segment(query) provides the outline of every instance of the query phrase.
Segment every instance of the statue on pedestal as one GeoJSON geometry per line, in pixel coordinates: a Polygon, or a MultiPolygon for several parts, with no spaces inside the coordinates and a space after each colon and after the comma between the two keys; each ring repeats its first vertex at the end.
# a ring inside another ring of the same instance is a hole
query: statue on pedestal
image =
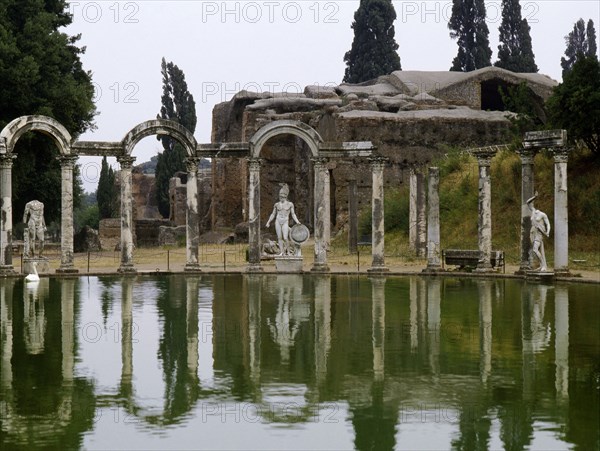
{"type": "Polygon", "coordinates": [[[26,203],[23,220],[26,226],[24,230],[24,258],[30,258],[41,257],[44,249],[45,238],[43,233],[47,230],[44,218],[44,204],[36,200],[26,203]],[[39,249],[36,256],[36,240],[39,240],[39,249]]]}
{"type": "Polygon", "coordinates": [[[295,213],[294,204],[287,199],[289,194],[289,189],[288,185],[284,183],[279,192],[279,202],[275,203],[272,214],[270,216],[266,224],[267,229],[269,227],[271,222],[275,219],[275,225],[279,247],[279,252],[278,256],[292,255],[296,254],[295,250],[290,247],[290,236],[289,217],[291,215],[296,224],[301,224],[295,213]]]}
{"type": "Polygon", "coordinates": [[[548,238],[550,231],[550,224],[547,215],[534,207],[533,201],[537,198],[538,193],[536,191],[535,195],[526,201],[531,211],[531,221],[530,238],[532,245],[532,251],[539,261],[540,265],[538,270],[541,272],[547,271],[547,266],[544,249],[543,238],[544,234],[548,238]]]}

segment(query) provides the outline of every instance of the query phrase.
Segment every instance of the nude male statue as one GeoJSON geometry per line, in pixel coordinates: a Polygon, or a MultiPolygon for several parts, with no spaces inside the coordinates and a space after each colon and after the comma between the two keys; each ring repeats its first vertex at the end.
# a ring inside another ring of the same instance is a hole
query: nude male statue
{"type": "Polygon", "coordinates": [[[538,193],[536,191],[535,195],[526,201],[531,211],[531,221],[530,238],[532,245],[532,251],[538,259],[540,263],[539,271],[547,271],[547,266],[544,249],[543,239],[543,235],[549,236],[550,230],[550,224],[547,215],[534,207],[533,201],[537,198],[538,193]]]}
{"type": "Polygon", "coordinates": [[[296,216],[293,203],[287,200],[289,193],[289,188],[287,184],[283,184],[279,192],[279,202],[275,203],[272,214],[270,216],[266,224],[267,229],[269,227],[271,222],[276,218],[275,225],[279,246],[279,256],[289,254],[291,251],[289,247],[289,234],[290,230],[289,223],[289,216],[291,215],[294,221],[298,224],[300,224],[300,222],[296,216]]]}
{"type": "Polygon", "coordinates": [[[25,243],[24,252],[24,257],[35,257],[36,239],[39,240],[39,251],[37,256],[41,258],[44,247],[44,232],[47,230],[44,218],[44,206],[42,202],[35,200],[26,203],[23,219],[23,221],[26,225],[24,232],[25,243]]]}

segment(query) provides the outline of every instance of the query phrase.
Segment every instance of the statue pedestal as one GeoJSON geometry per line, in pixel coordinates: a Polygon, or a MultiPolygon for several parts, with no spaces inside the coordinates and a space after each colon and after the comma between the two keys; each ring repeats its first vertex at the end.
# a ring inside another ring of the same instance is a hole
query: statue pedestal
{"type": "Polygon", "coordinates": [[[535,281],[545,283],[552,283],[555,277],[555,273],[551,271],[535,271],[526,271],[525,276],[526,280],[531,281],[535,281]]]}
{"type": "Polygon", "coordinates": [[[35,257],[31,258],[23,258],[23,274],[32,274],[36,271],[34,271],[33,262],[37,263],[36,269],[38,274],[45,274],[50,272],[50,267],[48,259],[43,257],[35,257]]]}
{"type": "Polygon", "coordinates": [[[278,256],[274,258],[277,272],[288,273],[301,273],[303,266],[303,258],[296,256],[278,256]]]}

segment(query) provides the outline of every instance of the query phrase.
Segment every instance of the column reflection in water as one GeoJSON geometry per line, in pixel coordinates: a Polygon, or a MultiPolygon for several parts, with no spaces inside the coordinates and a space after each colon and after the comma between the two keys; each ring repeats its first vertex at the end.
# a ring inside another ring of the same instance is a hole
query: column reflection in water
{"type": "Polygon", "coordinates": [[[187,350],[187,366],[189,375],[192,381],[198,381],[199,350],[199,327],[198,312],[199,290],[199,279],[195,276],[189,276],[185,278],[186,284],[186,296],[187,350]]]}
{"type": "Polygon", "coordinates": [[[121,375],[121,386],[126,398],[132,394],[133,353],[133,320],[132,315],[133,293],[133,287],[134,279],[131,277],[123,277],[121,284],[121,358],[122,362],[121,375]]]}
{"type": "Polygon", "coordinates": [[[245,277],[247,287],[248,305],[248,320],[249,342],[249,355],[250,377],[255,389],[259,390],[261,378],[261,313],[262,291],[261,276],[250,274],[245,277]]]}
{"type": "Polygon", "coordinates": [[[47,320],[45,310],[45,303],[48,296],[49,281],[46,277],[39,281],[25,284],[23,290],[24,320],[24,340],[27,353],[31,355],[37,355],[44,352],[47,320]]]}
{"type": "Polygon", "coordinates": [[[479,313],[480,347],[480,373],[482,382],[486,383],[491,374],[492,366],[492,282],[489,280],[480,280],[477,282],[479,297],[479,313]]]}
{"type": "Polygon", "coordinates": [[[569,378],[569,296],[568,287],[560,285],[555,286],[555,354],[556,374],[555,383],[557,396],[562,399],[568,398],[569,378]]]}
{"type": "Polygon", "coordinates": [[[5,280],[0,280],[0,342],[1,346],[0,375],[0,387],[4,390],[9,390],[12,386],[12,367],[13,345],[13,310],[12,306],[14,279],[9,278],[5,280]]]}
{"type": "Polygon", "coordinates": [[[372,335],[373,357],[373,371],[375,381],[382,381],[384,377],[384,353],[385,331],[385,287],[386,279],[382,277],[371,277],[372,295],[372,335]]]}
{"type": "Polygon", "coordinates": [[[438,374],[440,370],[439,365],[440,343],[441,311],[440,302],[441,304],[441,280],[435,278],[427,281],[427,318],[428,338],[429,350],[428,354],[429,358],[429,362],[431,370],[434,374],[438,374]]]}
{"type": "Polygon", "coordinates": [[[416,352],[418,345],[418,289],[419,291],[418,283],[418,279],[415,277],[411,277],[410,280],[409,290],[410,312],[409,320],[410,322],[410,336],[411,352],[416,352]]]}
{"type": "Polygon", "coordinates": [[[74,344],[74,315],[75,289],[76,279],[68,278],[60,279],[61,291],[61,318],[62,368],[63,380],[73,382],[74,372],[74,355],[75,351],[74,344]]]}
{"type": "Polygon", "coordinates": [[[324,382],[327,374],[327,360],[331,345],[331,276],[316,276],[314,281],[315,285],[314,292],[314,316],[315,338],[314,342],[315,350],[315,364],[316,378],[319,385],[324,382]]]}

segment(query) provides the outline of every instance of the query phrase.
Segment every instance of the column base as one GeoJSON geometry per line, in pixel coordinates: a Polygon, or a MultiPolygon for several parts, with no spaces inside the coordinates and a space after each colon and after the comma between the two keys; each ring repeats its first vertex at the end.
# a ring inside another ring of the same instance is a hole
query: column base
{"type": "Polygon", "coordinates": [[[260,263],[250,263],[247,267],[246,272],[249,273],[262,273],[263,271],[263,269],[260,263]]]}
{"type": "Polygon", "coordinates": [[[132,274],[132,275],[137,273],[137,271],[133,264],[126,264],[128,265],[123,264],[118,268],[117,272],[123,274],[132,274]]]}
{"type": "Polygon", "coordinates": [[[19,276],[19,275],[14,269],[13,265],[0,265],[0,277],[10,277],[19,276]]]}
{"type": "Polygon", "coordinates": [[[330,270],[329,266],[325,263],[314,263],[310,270],[311,272],[316,273],[328,273],[331,271],[330,270]]]}
{"type": "Polygon", "coordinates": [[[72,266],[60,266],[56,271],[57,274],[76,274],[80,271],[72,266]]]}
{"type": "Polygon", "coordinates": [[[555,275],[559,277],[573,277],[573,273],[570,272],[568,267],[563,267],[561,268],[555,268],[554,271],[555,275]]]}
{"type": "Polygon", "coordinates": [[[522,266],[513,274],[523,276],[527,274],[527,272],[531,271],[533,269],[529,266],[522,266]]]}
{"type": "Polygon", "coordinates": [[[367,273],[372,274],[381,274],[388,273],[390,269],[384,266],[373,266],[367,269],[367,273]]]}
{"type": "Polygon", "coordinates": [[[428,265],[424,270],[423,268],[422,273],[425,274],[432,274],[441,273],[445,272],[445,268],[444,270],[441,265],[428,265]]]}
{"type": "Polygon", "coordinates": [[[479,273],[492,273],[497,272],[495,268],[488,262],[483,262],[485,263],[477,264],[479,265],[475,268],[474,272],[479,273]]]}
{"type": "Polygon", "coordinates": [[[189,264],[191,263],[187,263],[184,267],[184,272],[189,273],[198,273],[202,272],[200,267],[199,264],[195,263],[189,264]]]}

